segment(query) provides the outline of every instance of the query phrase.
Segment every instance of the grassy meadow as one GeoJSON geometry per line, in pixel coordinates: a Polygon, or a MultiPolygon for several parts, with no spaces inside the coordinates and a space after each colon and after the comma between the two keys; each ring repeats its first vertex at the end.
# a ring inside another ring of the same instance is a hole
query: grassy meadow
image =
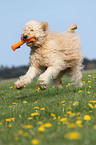
{"type": "Polygon", "coordinates": [[[83,73],[83,79],[82,77],[83,84],[83,88],[76,88],[72,82],[71,83],[68,77],[64,76],[63,81],[63,89],[58,89],[52,85],[52,87],[50,84],[46,90],[42,90],[37,86],[37,82],[36,80],[25,88],[23,90],[19,91],[14,88],[14,81],[9,82],[1,82],[0,85],[0,145],[57,145],[96,145],[96,72],[91,72],[93,73],[87,72],[89,73],[83,73]]]}

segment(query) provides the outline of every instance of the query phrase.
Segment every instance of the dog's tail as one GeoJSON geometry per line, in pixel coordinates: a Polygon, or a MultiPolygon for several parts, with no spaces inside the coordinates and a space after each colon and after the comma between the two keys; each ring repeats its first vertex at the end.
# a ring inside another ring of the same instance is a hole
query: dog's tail
{"type": "Polygon", "coordinates": [[[77,30],[77,26],[78,25],[74,24],[72,25],[71,25],[68,31],[69,32],[75,32],[76,28],[77,30]]]}

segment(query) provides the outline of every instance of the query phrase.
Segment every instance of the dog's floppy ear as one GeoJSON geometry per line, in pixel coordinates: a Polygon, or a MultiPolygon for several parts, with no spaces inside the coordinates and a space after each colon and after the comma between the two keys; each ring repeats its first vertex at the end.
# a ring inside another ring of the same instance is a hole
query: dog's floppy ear
{"type": "Polygon", "coordinates": [[[45,30],[49,29],[48,23],[46,22],[41,22],[41,26],[44,31],[47,31],[45,30]]]}

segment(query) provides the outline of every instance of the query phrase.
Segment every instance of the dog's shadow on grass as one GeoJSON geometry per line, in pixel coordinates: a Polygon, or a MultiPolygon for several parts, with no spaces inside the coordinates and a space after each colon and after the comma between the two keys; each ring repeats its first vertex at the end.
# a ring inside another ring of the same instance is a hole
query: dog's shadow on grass
{"type": "Polygon", "coordinates": [[[47,89],[43,90],[35,91],[37,90],[32,91],[31,87],[30,89],[28,88],[23,89],[25,90],[20,91],[19,95],[15,98],[18,100],[25,100],[26,98],[26,102],[28,100],[33,101],[40,100],[42,97],[45,98],[53,97],[58,96],[58,97],[62,94],[66,95],[70,93],[71,93],[75,92],[74,93],[78,92],[79,88],[73,87],[69,88],[65,88],[64,85],[62,89],[54,88],[52,88],[48,87],[47,89]]]}
{"type": "Polygon", "coordinates": [[[36,100],[42,98],[40,97],[45,97],[43,98],[48,97],[53,97],[60,94],[60,93],[62,89],[53,88],[55,89],[51,88],[50,88],[43,90],[35,91],[31,91],[31,90],[30,88],[28,92],[28,89],[24,88],[26,89],[19,91],[21,92],[17,95],[16,99],[21,100],[34,98],[36,100]]]}

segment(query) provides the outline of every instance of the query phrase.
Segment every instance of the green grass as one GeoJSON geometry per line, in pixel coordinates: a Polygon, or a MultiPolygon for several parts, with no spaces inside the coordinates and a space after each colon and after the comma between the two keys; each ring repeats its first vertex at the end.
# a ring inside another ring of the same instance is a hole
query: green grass
{"type": "Polygon", "coordinates": [[[90,144],[95,145],[96,143],[96,126],[94,129],[94,125],[96,125],[96,105],[95,107],[96,101],[95,103],[96,97],[96,73],[87,73],[83,73],[83,79],[82,79],[84,84],[82,88],[77,88],[72,84],[70,82],[69,78],[65,77],[64,76],[63,83],[63,89],[58,89],[51,86],[50,86],[45,90],[39,90],[37,84],[36,80],[31,84],[19,92],[14,87],[14,82],[6,82],[0,84],[0,145],[31,145],[33,139],[37,139],[40,143],[36,142],[40,145],[78,145],[92,145],[90,144]],[[70,139],[69,135],[67,134],[71,132],[75,132],[79,134],[79,136],[75,137],[76,138],[70,139]],[[39,113],[38,114],[37,116],[33,116],[32,120],[28,120],[29,117],[32,117],[31,114],[35,112],[39,113]],[[88,115],[91,117],[89,121],[84,120],[84,115],[88,115]],[[45,123],[50,123],[52,127],[44,127],[45,123]],[[24,128],[24,125],[32,125],[32,128],[24,128]],[[79,124],[78,126],[76,122],[78,120],[82,121],[81,122],[80,126],[79,124]],[[11,118],[15,118],[9,122],[5,120],[11,118]],[[44,129],[42,132],[37,129],[41,126],[43,130],[44,129]],[[61,118],[65,118],[67,120],[62,122],[61,118]],[[39,109],[37,110],[33,108],[37,106],[39,109]],[[42,111],[41,108],[46,108],[42,111]],[[14,102],[18,104],[13,105],[14,102]],[[40,122],[43,124],[38,124],[38,122],[40,122]],[[92,75],[88,77],[88,74],[92,75]],[[65,100],[65,103],[61,102],[65,100]],[[24,103],[23,101],[28,101],[24,103]],[[89,102],[89,101],[93,101],[94,102],[89,102]],[[89,107],[89,103],[91,104],[89,107]]]}

